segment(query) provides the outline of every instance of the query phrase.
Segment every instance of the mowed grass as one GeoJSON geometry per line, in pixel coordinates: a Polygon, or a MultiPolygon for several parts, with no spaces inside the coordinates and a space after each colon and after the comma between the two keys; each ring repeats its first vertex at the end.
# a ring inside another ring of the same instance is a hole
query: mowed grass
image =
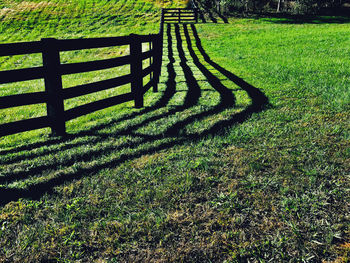
{"type": "MultiPolygon", "coordinates": [[[[232,19],[226,24],[199,24],[194,27],[172,25],[166,28],[160,93],[146,93],[144,109],[135,110],[132,103],[120,105],[83,117],[68,123],[69,136],[65,138],[48,138],[49,131],[41,130],[1,138],[0,191],[3,202],[0,212],[0,261],[5,262],[150,262],[345,262],[349,261],[350,248],[349,187],[349,90],[350,62],[346,54],[350,53],[349,24],[287,24],[281,19],[232,19]],[[228,74],[222,68],[244,79],[245,83],[228,74]]],[[[66,86],[99,77],[91,73],[89,76],[66,79],[66,86]]],[[[157,30],[158,22],[156,18],[145,25],[150,31],[157,30]]],[[[68,60],[85,59],[85,55],[66,55],[68,60]]],[[[95,36],[100,29],[96,28],[90,34],[95,36]]],[[[120,49],[114,52],[128,52],[120,49]]]]}

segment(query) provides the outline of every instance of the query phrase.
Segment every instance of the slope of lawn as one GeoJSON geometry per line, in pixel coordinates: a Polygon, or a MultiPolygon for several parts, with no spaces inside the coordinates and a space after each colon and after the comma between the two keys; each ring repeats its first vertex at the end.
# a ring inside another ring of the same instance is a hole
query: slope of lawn
{"type": "MultiPolygon", "coordinates": [[[[349,125],[350,121],[349,104],[350,51],[349,24],[323,23],[287,23],[282,19],[230,19],[228,24],[166,25],[162,73],[159,93],[147,92],[145,99],[145,108],[137,110],[127,103],[95,113],[68,123],[69,136],[64,138],[48,137],[48,131],[40,130],[1,138],[0,161],[0,262],[304,262],[348,262],[350,256],[349,166],[350,160],[349,125]]],[[[87,29],[73,26],[72,32],[61,30],[63,36],[76,37],[80,28],[88,36],[104,35],[103,29],[85,21],[87,29]]],[[[149,20],[141,19],[137,23],[147,22],[144,26],[150,33],[158,27],[156,15],[149,20]]],[[[66,79],[68,85],[85,81],[83,77],[66,79]]],[[[129,26],[120,25],[121,31],[128,32],[129,26]]],[[[9,24],[1,35],[11,31],[9,24]]],[[[76,59],[75,55],[67,55],[67,59],[76,59]]],[[[6,42],[11,36],[1,36],[6,42]]],[[[118,23],[112,31],[117,32],[118,23]]],[[[86,81],[95,76],[88,75],[86,81]]]]}

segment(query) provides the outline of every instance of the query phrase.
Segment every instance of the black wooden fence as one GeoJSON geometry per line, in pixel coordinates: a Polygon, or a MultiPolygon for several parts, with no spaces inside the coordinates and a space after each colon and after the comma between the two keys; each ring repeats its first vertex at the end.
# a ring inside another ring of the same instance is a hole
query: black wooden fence
{"type": "Polygon", "coordinates": [[[6,96],[0,97],[0,109],[43,103],[46,103],[47,115],[3,124],[0,125],[0,137],[26,131],[43,128],[50,127],[53,135],[60,136],[66,134],[65,122],[84,115],[118,104],[133,100],[137,108],[143,107],[143,94],[152,87],[156,92],[161,72],[163,45],[163,38],[164,22],[198,22],[198,9],[183,9],[177,8],[175,9],[163,9],[161,18],[159,34],[139,35],[134,34],[127,36],[102,38],[72,39],[61,40],[52,38],[45,38],[40,41],[4,44],[0,44],[0,56],[8,56],[41,53],[43,65],[38,67],[0,71],[0,84],[40,79],[44,79],[45,91],[6,96]],[[62,64],[60,60],[60,52],[87,49],[120,46],[129,45],[130,54],[125,56],[101,60],[76,63],[62,64]],[[117,67],[130,64],[130,74],[120,76],[110,79],[63,89],[62,84],[62,76],[117,67]],[[124,85],[131,83],[131,92],[88,103],[68,110],[64,110],[64,100],[73,98],[124,85]],[[150,49],[144,52],[142,48],[142,43],[149,43],[150,49]],[[146,58],[150,60],[150,65],[143,69],[143,62],[146,58]],[[144,77],[150,76],[148,83],[144,84],[144,77]]]}
{"type": "Polygon", "coordinates": [[[0,56],[8,56],[38,53],[42,54],[43,66],[30,68],[0,71],[0,84],[38,79],[44,79],[45,91],[0,97],[0,109],[42,103],[46,103],[47,109],[47,116],[40,117],[17,121],[0,125],[0,136],[47,127],[51,127],[53,135],[65,135],[65,122],[80,116],[114,105],[133,100],[135,101],[135,107],[143,107],[143,94],[152,87],[156,92],[161,68],[162,37],[159,33],[150,35],[134,35],[118,37],[62,40],[47,38],[40,41],[5,44],[0,44],[0,56]],[[117,46],[129,45],[130,54],[125,56],[95,61],[65,64],[60,63],[60,52],[76,50],[117,46]],[[110,79],[63,89],[62,84],[62,75],[73,74],[117,67],[123,65],[130,65],[130,74],[120,76],[110,79]],[[131,92],[97,101],[64,111],[64,100],[124,85],[131,82],[131,92]],[[148,51],[142,52],[142,43],[147,43],[151,46],[148,51]],[[142,70],[142,62],[147,59],[151,61],[150,65],[142,70]],[[151,75],[149,82],[144,85],[143,77],[151,75]]]}

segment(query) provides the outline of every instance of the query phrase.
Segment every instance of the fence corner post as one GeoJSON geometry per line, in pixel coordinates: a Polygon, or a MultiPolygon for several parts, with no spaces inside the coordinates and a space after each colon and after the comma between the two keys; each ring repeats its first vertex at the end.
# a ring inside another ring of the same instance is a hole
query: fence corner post
{"type": "Polygon", "coordinates": [[[136,108],[141,108],[144,106],[143,99],[142,89],[143,85],[142,68],[142,43],[139,38],[137,34],[131,34],[130,37],[130,54],[131,58],[130,69],[132,81],[131,82],[131,91],[134,97],[135,105],[136,108]]]}
{"type": "Polygon", "coordinates": [[[66,132],[64,113],[64,105],[62,93],[62,80],[60,72],[60,57],[58,47],[57,39],[51,38],[42,38],[41,40],[43,49],[42,54],[44,73],[45,93],[46,91],[48,98],[47,103],[47,115],[49,119],[52,133],[53,136],[64,136],[66,132]]]}

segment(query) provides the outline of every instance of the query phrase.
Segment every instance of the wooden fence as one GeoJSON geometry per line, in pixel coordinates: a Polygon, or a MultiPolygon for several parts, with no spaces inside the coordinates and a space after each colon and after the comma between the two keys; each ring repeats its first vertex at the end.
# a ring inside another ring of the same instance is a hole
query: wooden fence
{"type": "Polygon", "coordinates": [[[0,125],[0,136],[47,127],[51,127],[53,135],[65,135],[65,122],[80,116],[111,106],[133,100],[135,101],[135,107],[143,107],[143,94],[153,86],[153,91],[157,91],[162,60],[162,55],[163,36],[159,34],[143,35],[133,35],[128,36],[101,38],[59,40],[52,38],[47,38],[40,41],[5,44],[0,44],[0,56],[7,56],[42,53],[43,66],[29,68],[0,71],[0,84],[38,79],[44,79],[45,91],[0,97],[0,109],[8,108],[41,103],[46,103],[47,116],[40,117],[17,121],[0,125]],[[60,59],[60,52],[67,51],[117,46],[128,45],[130,49],[130,54],[125,56],[101,60],[77,63],[61,64],[60,59]],[[110,79],[63,89],[62,84],[62,75],[74,74],[117,67],[123,65],[130,65],[130,74],[120,76],[110,79]],[[131,83],[131,92],[82,105],[65,111],[64,106],[64,100],[124,85],[131,83]],[[151,48],[147,51],[142,52],[142,44],[148,42],[151,48]],[[150,60],[150,65],[144,69],[142,68],[143,62],[146,58],[150,60]],[[143,78],[150,74],[150,81],[144,85],[143,78]]]}
{"type": "Polygon", "coordinates": [[[50,127],[53,135],[61,136],[66,134],[65,123],[70,120],[105,108],[133,100],[137,108],[143,107],[143,95],[152,87],[156,93],[161,72],[163,45],[164,22],[174,22],[178,23],[189,22],[198,22],[198,9],[172,8],[174,9],[162,9],[159,34],[141,35],[132,34],[128,36],[102,38],[74,39],[61,40],[52,38],[44,38],[40,41],[4,44],[0,44],[0,56],[9,56],[41,53],[42,59],[42,66],[29,68],[0,71],[0,84],[40,79],[44,79],[45,91],[5,96],[0,97],[0,109],[43,103],[46,104],[47,115],[8,123],[0,124],[0,137],[26,131],[43,128],[50,127]],[[129,45],[130,54],[125,56],[101,60],[76,63],[62,64],[60,60],[60,52],[78,50],[119,46],[129,45]],[[114,78],[63,89],[62,80],[62,75],[74,74],[111,68],[130,64],[130,74],[119,76],[114,78]],[[131,83],[131,92],[88,103],[68,110],[64,110],[64,100],[73,98],[121,86],[131,83]],[[149,43],[149,51],[142,51],[142,43],[149,43]],[[143,62],[146,58],[150,60],[150,65],[143,69],[143,62]],[[144,84],[144,77],[150,76],[148,83],[144,84]]]}
{"type": "Polygon", "coordinates": [[[198,16],[199,10],[195,8],[165,8],[167,9],[163,9],[163,16],[164,22],[169,23],[197,23],[198,21],[198,16]]]}

